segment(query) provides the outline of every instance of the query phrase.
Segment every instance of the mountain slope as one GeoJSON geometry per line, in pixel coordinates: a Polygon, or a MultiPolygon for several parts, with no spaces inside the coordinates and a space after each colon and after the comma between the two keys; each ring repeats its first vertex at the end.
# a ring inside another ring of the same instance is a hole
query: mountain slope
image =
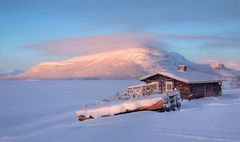
{"type": "Polygon", "coordinates": [[[155,72],[160,70],[163,71],[171,71],[176,70],[179,64],[184,64],[188,66],[188,70],[199,71],[206,73],[222,76],[230,76],[231,74],[221,70],[216,70],[212,68],[208,65],[202,65],[194,63],[186,59],[182,56],[176,53],[162,51],[158,49],[150,48],[129,48],[116,51],[100,53],[86,56],[78,57],[63,61],[57,62],[45,62],[38,65],[34,67],[30,70],[22,74],[17,76],[18,79],[135,79],[147,74],[155,72]]]}
{"type": "Polygon", "coordinates": [[[12,69],[11,70],[1,71],[0,72],[0,77],[7,76],[15,76],[19,74],[23,73],[23,71],[12,69]]]}

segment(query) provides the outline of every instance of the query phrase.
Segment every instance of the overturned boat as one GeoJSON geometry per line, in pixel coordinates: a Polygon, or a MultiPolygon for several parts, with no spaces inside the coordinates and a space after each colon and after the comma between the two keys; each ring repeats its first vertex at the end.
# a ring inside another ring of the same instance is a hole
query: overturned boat
{"type": "Polygon", "coordinates": [[[160,94],[158,90],[158,84],[159,83],[155,82],[154,83],[132,86],[128,87],[128,92],[120,95],[120,94],[116,95],[112,100],[106,100],[106,99],[98,102],[93,106],[89,106],[83,105],[82,109],[76,112],[77,115],[79,120],[82,121],[84,120],[110,116],[122,114],[139,111],[145,111],[143,110],[154,111],[171,111],[171,110],[175,111],[176,109],[180,109],[181,105],[180,100],[180,93],[177,91],[168,92],[165,94],[160,94]]]}

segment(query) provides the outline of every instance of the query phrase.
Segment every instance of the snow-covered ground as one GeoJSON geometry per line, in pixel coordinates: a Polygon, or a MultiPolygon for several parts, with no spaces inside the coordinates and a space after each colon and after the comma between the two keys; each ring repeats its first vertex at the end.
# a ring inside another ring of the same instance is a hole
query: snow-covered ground
{"type": "Polygon", "coordinates": [[[189,101],[182,102],[182,109],[179,111],[162,113],[145,111],[84,121],[79,122],[75,112],[81,108],[83,103],[91,103],[101,99],[108,98],[113,95],[118,91],[123,92],[126,90],[128,85],[138,84],[138,81],[130,80],[95,80],[83,81],[74,80],[70,81],[0,81],[0,141],[7,142],[18,141],[22,142],[33,141],[37,142],[48,141],[55,142],[78,141],[123,142],[121,141],[175,141],[214,142],[212,141],[221,142],[240,142],[240,90],[227,90],[223,92],[223,96],[217,98],[213,97],[189,101]]]}

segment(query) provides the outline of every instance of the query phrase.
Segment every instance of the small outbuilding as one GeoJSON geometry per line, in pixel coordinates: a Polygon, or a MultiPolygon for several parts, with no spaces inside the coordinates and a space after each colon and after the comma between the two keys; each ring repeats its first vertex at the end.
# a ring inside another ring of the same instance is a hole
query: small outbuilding
{"type": "Polygon", "coordinates": [[[173,72],[165,72],[161,71],[156,73],[150,74],[139,79],[143,81],[148,84],[149,83],[158,82],[159,86],[159,89],[158,89],[160,93],[166,93],[172,91],[176,89],[180,91],[181,97],[183,99],[189,99],[187,100],[194,99],[203,97],[216,96],[220,96],[222,93],[222,82],[223,80],[216,76],[204,73],[197,71],[187,71],[187,66],[183,65],[179,65],[177,70],[173,72]]]}

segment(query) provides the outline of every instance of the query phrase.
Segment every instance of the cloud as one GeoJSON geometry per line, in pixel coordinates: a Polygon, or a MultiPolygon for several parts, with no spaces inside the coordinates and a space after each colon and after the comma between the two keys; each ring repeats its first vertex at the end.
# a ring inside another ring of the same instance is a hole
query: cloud
{"type": "Polygon", "coordinates": [[[231,41],[225,40],[218,40],[217,42],[215,41],[209,41],[200,46],[202,48],[234,48],[239,49],[239,54],[240,52],[240,40],[236,41],[233,41],[229,40],[231,41]]]}
{"type": "Polygon", "coordinates": [[[157,37],[162,38],[174,39],[187,40],[211,40],[220,41],[220,40],[232,42],[239,42],[239,39],[230,37],[219,36],[213,35],[187,35],[171,34],[156,34],[157,37]]]}
{"type": "MultiPolygon", "coordinates": [[[[156,43],[153,36],[152,35],[142,34],[137,34],[139,35],[133,34],[115,34],[110,35],[92,36],[88,37],[70,38],[69,38],[50,41],[43,43],[25,46],[27,47],[25,48],[38,49],[47,54],[60,55],[81,55],[100,52],[107,51],[117,50],[126,48],[137,47],[141,48],[142,47],[149,46],[153,45],[149,43],[156,43]]],[[[160,45],[160,42],[158,42],[158,45],[160,45]]]]}
{"type": "Polygon", "coordinates": [[[180,40],[192,42],[193,41],[197,41],[201,40],[206,42],[201,47],[210,47],[212,48],[217,47],[222,47],[235,46],[239,47],[239,40],[233,38],[217,36],[207,35],[188,35],[166,34],[160,34],[132,33],[121,33],[119,34],[101,35],[95,36],[91,36],[74,38],[70,38],[54,40],[41,43],[32,45],[25,46],[25,48],[37,49],[46,54],[53,55],[65,55],[72,56],[89,54],[107,51],[111,51],[116,50],[135,47],[135,48],[150,47],[159,48],[164,50],[168,50],[168,48],[173,46],[172,42],[167,42],[164,40],[169,39],[180,40]]]}

